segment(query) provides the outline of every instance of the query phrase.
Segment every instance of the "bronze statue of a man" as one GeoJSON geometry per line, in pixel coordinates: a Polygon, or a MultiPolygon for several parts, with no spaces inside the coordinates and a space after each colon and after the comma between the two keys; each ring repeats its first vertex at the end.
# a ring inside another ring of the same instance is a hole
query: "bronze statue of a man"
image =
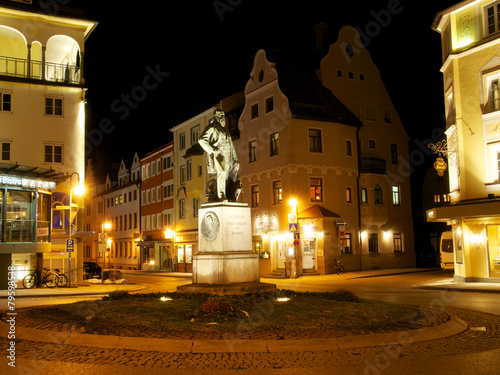
{"type": "Polygon", "coordinates": [[[235,201],[239,196],[238,187],[234,188],[238,183],[238,178],[239,164],[230,133],[226,126],[225,113],[219,109],[215,109],[214,114],[214,119],[199,137],[198,142],[208,155],[207,162],[207,169],[209,174],[217,174],[217,201],[223,201],[227,200],[235,201]]]}

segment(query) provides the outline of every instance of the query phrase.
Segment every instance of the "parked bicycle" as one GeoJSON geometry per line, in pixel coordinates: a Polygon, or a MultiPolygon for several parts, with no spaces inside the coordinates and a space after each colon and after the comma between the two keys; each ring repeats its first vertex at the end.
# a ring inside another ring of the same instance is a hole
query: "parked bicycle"
{"type": "Polygon", "coordinates": [[[68,283],[68,279],[66,275],[62,273],[61,274],[59,269],[54,269],[53,271],[57,276],[57,283],[56,281],[57,287],[66,287],[68,283]]]}
{"type": "Polygon", "coordinates": [[[343,274],[345,271],[345,269],[341,262],[342,255],[337,259],[335,259],[334,270],[338,275],[343,274]]]}
{"type": "MultiPolygon", "coordinates": [[[[62,276],[66,279],[67,284],[67,279],[65,275],[60,274],[53,272],[48,269],[44,268],[42,273],[42,277],[41,282],[44,285],[49,288],[53,288],[57,286],[60,278],[62,276]]],[[[38,280],[36,268],[35,270],[23,278],[23,286],[29,289],[34,287],[38,285],[38,280]]]]}

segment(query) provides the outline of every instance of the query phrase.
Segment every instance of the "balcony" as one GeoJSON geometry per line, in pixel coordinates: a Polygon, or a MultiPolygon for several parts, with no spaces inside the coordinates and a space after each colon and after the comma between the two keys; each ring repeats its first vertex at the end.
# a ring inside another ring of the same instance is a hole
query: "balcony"
{"type": "Polygon", "coordinates": [[[43,81],[56,82],[74,84],[81,84],[81,71],[78,65],[61,64],[51,63],[49,62],[44,64],[40,61],[31,60],[29,64],[26,59],[22,59],[3,56],[0,56],[0,76],[5,76],[19,78],[33,79],[43,81]]]}
{"type": "Polygon", "coordinates": [[[386,161],[383,159],[376,158],[370,157],[361,157],[360,160],[359,169],[361,173],[366,173],[385,174],[386,172],[386,161]]]}

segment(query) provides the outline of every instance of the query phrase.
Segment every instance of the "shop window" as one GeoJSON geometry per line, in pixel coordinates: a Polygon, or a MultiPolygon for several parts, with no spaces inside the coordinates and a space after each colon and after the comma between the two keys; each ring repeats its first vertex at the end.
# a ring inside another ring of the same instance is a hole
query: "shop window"
{"type": "Polygon", "coordinates": [[[310,181],[310,197],[311,201],[323,201],[322,192],[322,179],[318,178],[311,178],[310,181]]]}
{"type": "Polygon", "coordinates": [[[184,245],[178,245],[177,248],[177,263],[184,263],[185,258],[184,257],[184,245]]]}
{"type": "Polygon", "coordinates": [[[455,260],[457,264],[463,264],[463,252],[462,231],[461,227],[457,227],[453,232],[454,238],[454,242],[456,259],[455,260]]]}
{"type": "Polygon", "coordinates": [[[309,152],[314,153],[322,153],[322,131],[319,129],[309,129],[309,152]]]}
{"type": "Polygon", "coordinates": [[[260,259],[265,259],[269,258],[269,253],[265,252],[264,251],[262,240],[262,238],[260,237],[255,237],[252,242],[253,251],[258,254],[260,259]]]}
{"type": "Polygon", "coordinates": [[[489,276],[492,277],[500,278],[500,225],[487,225],[488,245],[488,255],[489,269],[490,273],[489,276]]]}
{"type": "Polygon", "coordinates": [[[345,233],[344,237],[340,239],[341,251],[344,254],[352,254],[351,235],[351,233],[345,233]]]}
{"type": "Polygon", "coordinates": [[[45,115],[51,116],[62,117],[63,115],[63,99],[59,98],[51,97],[46,97],[45,100],[45,115]]]}
{"type": "Polygon", "coordinates": [[[185,262],[188,263],[192,263],[192,253],[193,253],[192,249],[192,245],[185,245],[185,262]]]}

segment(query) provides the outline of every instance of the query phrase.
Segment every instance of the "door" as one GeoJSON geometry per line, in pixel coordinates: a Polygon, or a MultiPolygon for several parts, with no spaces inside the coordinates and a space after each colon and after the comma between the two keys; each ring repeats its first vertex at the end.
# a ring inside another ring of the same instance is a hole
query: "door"
{"type": "Polygon", "coordinates": [[[302,268],[305,269],[315,269],[316,247],[316,240],[314,239],[304,239],[302,245],[302,268]]]}
{"type": "Polygon", "coordinates": [[[272,255],[273,261],[273,270],[285,270],[286,254],[286,240],[285,236],[271,236],[272,255]]]}

